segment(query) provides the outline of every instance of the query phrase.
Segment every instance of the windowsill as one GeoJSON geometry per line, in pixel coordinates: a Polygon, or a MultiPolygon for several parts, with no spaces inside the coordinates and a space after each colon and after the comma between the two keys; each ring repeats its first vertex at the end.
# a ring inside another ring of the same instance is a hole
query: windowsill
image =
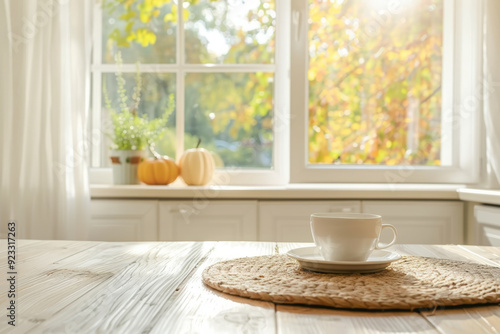
{"type": "Polygon", "coordinates": [[[466,188],[457,190],[460,200],[464,201],[477,202],[487,204],[500,205],[500,190],[476,189],[466,188]]]}
{"type": "Polygon", "coordinates": [[[316,199],[407,199],[424,200],[428,199],[451,200],[459,200],[459,191],[464,190],[465,185],[433,184],[347,184],[291,184],[284,186],[192,186],[177,185],[173,186],[121,185],[91,185],[91,198],[123,198],[178,199],[206,198],[217,199],[295,199],[299,200],[316,199]]]}

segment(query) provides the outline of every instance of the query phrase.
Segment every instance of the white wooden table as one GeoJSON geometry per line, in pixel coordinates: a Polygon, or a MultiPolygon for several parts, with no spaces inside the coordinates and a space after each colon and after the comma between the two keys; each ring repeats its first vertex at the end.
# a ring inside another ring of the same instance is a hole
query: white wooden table
{"type": "MultiPolygon", "coordinates": [[[[205,287],[201,280],[201,272],[210,264],[231,258],[279,253],[308,244],[249,242],[191,242],[123,243],[17,240],[16,275],[16,327],[8,326],[7,309],[9,304],[8,291],[7,241],[0,240],[0,268],[4,274],[0,283],[0,333],[227,333],[400,333],[404,332],[431,333],[500,333],[500,305],[449,309],[421,312],[365,312],[301,306],[281,305],[226,295],[205,287]]],[[[469,246],[439,246],[399,245],[396,249],[402,254],[455,259],[500,266],[500,248],[469,246]]]]}

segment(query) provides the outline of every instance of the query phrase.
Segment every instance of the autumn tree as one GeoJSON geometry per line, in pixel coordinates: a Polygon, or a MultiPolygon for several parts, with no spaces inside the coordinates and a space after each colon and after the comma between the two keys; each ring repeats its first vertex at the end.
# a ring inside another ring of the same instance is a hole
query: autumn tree
{"type": "Polygon", "coordinates": [[[388,7],[389,2],[353,0],[347,1],[333,1],[311,0],[309,27],[310,54],[309,81],[309,163],[377,164],[392,165],[403,164],[440,165],[441,109],[442,35],[443,5],[442,0],[423,0],[408,2],[390,11],[388,7]]]}

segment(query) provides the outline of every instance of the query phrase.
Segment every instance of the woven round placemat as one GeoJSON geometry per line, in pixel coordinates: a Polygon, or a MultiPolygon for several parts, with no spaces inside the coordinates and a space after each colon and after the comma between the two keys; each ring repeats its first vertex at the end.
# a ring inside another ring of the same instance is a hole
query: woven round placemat
{"type": "Polygon", "coordinates": [[[277,303],[314,305],[358,309],[408,309],[493,303],[500,303],[500,268],[479,264],[449,260],[409,256],[403,256],[401,260],[394,262],[386,269],[380,272],[371,274],[325,274],[306,271],[301,269],[296,261],[285,255],[271,255],[236,259],[217,263],[205,269],[203,273],[203,282],[210,287],[229,294],[277,303]]]}

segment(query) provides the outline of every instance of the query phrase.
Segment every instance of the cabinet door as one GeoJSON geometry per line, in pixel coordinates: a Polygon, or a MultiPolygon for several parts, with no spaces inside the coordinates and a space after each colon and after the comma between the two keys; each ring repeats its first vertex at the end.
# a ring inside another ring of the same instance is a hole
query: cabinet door
{"type": "MultiPolygon", "coordinates": [[[[446,201],[362,201],[362,213],[372,213],[381,215],[383,223],[393,224],[397,229],[398,233],[397,243],[402,244],[445,244],[452,243],[459,244],[464,242],[463,235],[463,204],[460,202],[446,201]]],[[[392,238],[392,232],[388,231],[384,232],[380,240],[386,242],[392,238]]]]}
{"type": "Polygon", "coordinates": [[[104,241],[157,241],[157,201],[151,200],[91,200],[91,219],[89,229],[89,240],[104,241]]]}
{"type": "Polygon", "coordinates": [[[264,241],[291,242],[313,242],[310,227],[310,215],[314,213],[339,212],[360,212],[360,201],[264,201],[259,202],[259,240],[264,241]]]}
{"type": "Polygon", "coordinates": [[[257,240],[257,201],[227,201],[195,199],[194,200],[178,201],[160,201],[159,208],[160,216],[159,225],[160,241],[166,241],[253,241],[257,240]]]}
{"type": "Polygon", "coordinates": [[[500,207],[496,207],[483,205],[476,205],[474,208],[474,213],[477,223],[477,244],[487,246],[500,246],[500,207]]]}

